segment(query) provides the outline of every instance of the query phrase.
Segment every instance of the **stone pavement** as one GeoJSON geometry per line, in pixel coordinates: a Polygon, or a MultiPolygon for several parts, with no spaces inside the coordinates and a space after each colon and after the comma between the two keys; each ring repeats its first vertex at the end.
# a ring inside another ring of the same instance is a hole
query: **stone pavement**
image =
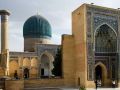
{"type": "Polygon", "coordinates": [[[120,90],[120,88],[102,88],[92,89],[88,88],[87,90],[120,90]]]}
{"type": "MultiPolygon", "coordinates": [[[[33,88],[35,89],[31,88],[27,88],[23,90],[78,90],[80,89],[68,88],[33,88]]],[[[95,89],[91,88],[87,88],[86,90],[120,90],[120,88],[99,88],[95,89]]]]}
{"type": "MultiPolygon", "coordinates": [[[[90,88],[85,89],[88,90],[120,90],[120,88],[96,88],[98,89],[90,88]]],[[[78,89],[61,89],[64,90],[80,90],[78,89]]]]}
{"type": "Polygon", "coordinates": [[[86,90],[120,90],[120,88],[101,88],[93,89],[89,88],[86,90]]]}

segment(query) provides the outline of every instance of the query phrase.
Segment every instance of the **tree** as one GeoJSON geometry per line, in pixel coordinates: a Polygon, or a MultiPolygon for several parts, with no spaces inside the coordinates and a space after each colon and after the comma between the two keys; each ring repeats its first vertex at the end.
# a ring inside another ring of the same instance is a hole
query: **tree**
{"type": "Polygon", "coordinates": [[[62,57],[61,48],[58,48],[57,51],[54,62],[53,63],[54,67],[52,71],[52,73],[56,76],[62,76],[62,57]]]}

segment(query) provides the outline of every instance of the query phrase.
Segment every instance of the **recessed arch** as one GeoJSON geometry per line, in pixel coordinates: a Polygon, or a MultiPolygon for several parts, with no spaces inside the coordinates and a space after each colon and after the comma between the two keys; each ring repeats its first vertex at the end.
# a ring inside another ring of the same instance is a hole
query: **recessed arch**
{"type": "Polygon", "coordinates": [[[99,28],[103,25],[107,25],[108,26],[113,30],[116,35],[117,38],[117,33],[112,26],[107,23],[103,23],[101,24],[95,29],[94,34],[95,35],[98,29],[99,28]]]}
{"type": "MultiPolygon", "coordinates": [[[[105,65],[101,62],[99,62],[95,65],[95,71],[96,72],[96,70],[98,70],[100,67],[101,69],[101,73],[100,71],[101,75],[101,81],[103,86],[106,86],[107,84],[107,69],[105,65]],[[99,67],[99,68],[98,68],[98,67],[99,67]]],[[[95,72],[95,76],[96,77],[97,77],[96,74],[96,73],[95,72]]]]}
{"type": "Polygon", "coordinates": [[[40,59],[43,54],[44,54],[48,56],[52,62],[54,61],[54,57],[50,52],[46,51],[44,52],[40,55],[40,59]]]}
{"type": "Polygon", "coordinates": [[[52,69],[54,68],[53,65],[54,58],[52,54],[46,51],[42,53],[40,57],[40,70],[41,74],[40,75],[44,77],[47,77],[52,76],[52,69]]]}
{"type": "Polygon", "coordinates": [[[18,68],[19,70],[19,65],[17,60],[11,60],[9,64],[9,70],[10,76],[12,76],[13,77],[16,70],[19,72],[18,68]]]}
{"type": "Polygon", "coordinates": [[[94,47],[95,45],[94,49],[95,47],[95,52],[117,52],[117,35],[114,29],[113,29],[107,24],[103,24],[97,28],[94,33],[94,47]]]}
{"type": "Polygon", "coordinates": [[[31,61],[31,67],[38,67],[38,59],[36,58],[32,58],[31,61]]]}
{"type": "Polygon", "coordinates": [[[23,67],[30,67],[31,63],[30,59],[28,58],[24,58],[23,61],[23,67]]]}

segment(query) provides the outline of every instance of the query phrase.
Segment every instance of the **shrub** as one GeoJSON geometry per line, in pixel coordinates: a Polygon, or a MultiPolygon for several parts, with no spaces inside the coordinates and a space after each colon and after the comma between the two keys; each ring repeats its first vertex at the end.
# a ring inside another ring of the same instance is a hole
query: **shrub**
{"type": "Polygon", "coordinates": [[[85,87],[80,87],[79,90],[86,90],[85,87]]]}

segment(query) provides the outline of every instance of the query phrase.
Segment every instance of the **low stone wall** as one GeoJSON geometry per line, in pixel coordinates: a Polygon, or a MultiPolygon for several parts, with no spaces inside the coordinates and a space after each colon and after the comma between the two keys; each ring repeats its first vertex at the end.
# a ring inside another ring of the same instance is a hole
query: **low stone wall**
{"type": "Polygon", "coordinates": [[[65,83],[65,80],[63,78],[59,78],[55,79],[51,78],[53,79],[35,79],[21,80],[6,80],[5,83],[5,90],[24,90],[24,88],[32,88],[47,87],[68,87],[69,85],[69,87],[74,85],[70,85],[72,84],[68,82],[69,83],[65,83]]]}
{"type": "Polygon", "coordinates": [[[5,83],[5,90],[24,90],[24,80],[6,80],[5,83]]]}
{"type": "Polygon", "coordinates": [[[64,86],[64,79],[40,79],[36,80],[38,79],[35,79],[31,80],[25,80],[24,82],[25,88],[29,88],[40,87],[59,87],[64,86]]]}

